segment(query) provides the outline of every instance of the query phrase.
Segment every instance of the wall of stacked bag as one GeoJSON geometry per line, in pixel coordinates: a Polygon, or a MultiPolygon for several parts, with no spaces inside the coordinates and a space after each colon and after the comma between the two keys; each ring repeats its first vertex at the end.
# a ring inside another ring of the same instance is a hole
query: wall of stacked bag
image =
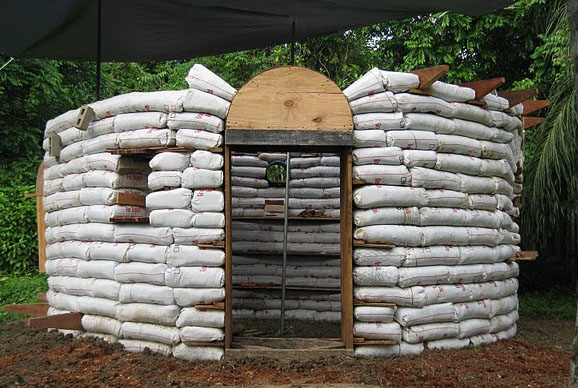
{"type": "MultiPolygon", "coordinates": [[[[286,282],[287,288],[285,319],[333,321],[340,321],[340,291],[341,281],[339,208],[340,204],[340,157],[336,154],[309,154],[291,153],[289,169],[289,197],[288,216],[294,218],[289,222],[288,231],[286,282]]],[[[235,318],[279,319],[281,314],[281,292],[277,289],[282,282],[283,242],[284,238],[283,211],[267,208],[271,206],[285,206],[285,184],[276,178],[274,168],[281,165],[284,170],[281,174],[285,176],[287,155],[283,153],[232,154],[231,161],[233,252],[233,314],[235,318]]]]}
{"type": "Polygon", "coordinates": [[[354,191],[354,238],[370,244],[393,244],[393,248],[370,248],[358,247],[354,249],[354,298],[367,302],[396,304],[390,307],[359,306],[355,308],[354,336],[369,340],[391,340],[396,344],[387,346],[357,346],[355,356],[385,356],[420,353],[425,349],[449,349],[495,342],[515,335],[518,316],[518,264],[508,261],[519,249],[519,227],[512,219],[520,214],[511,201],[522,189],[516,178],[517,168],[523,164],[522,145],[523,136],[522,105],[510,108],[508,101],[493,94],[484,97],[485,107],[465,103],[476,98],[472,89],[435,81],[425,95],[406,93],[411,89],[418,89],[420,80],[417,75],[372,69],[344,91],[354,115],[353,177],[361,184],[354,191]]]}
{"type": "Polygon", "coordinates": [[[56,134],[62,147],[57,155],[48,151],[44,161],[44,208],[46,212],[47,263],[49,315],[71,312],[83,312],[82,325],[86,332],[71,332],[75,335],[100,337],[109,342],[119,342],[129,351],[150,350],[190,360],[220,360],[223,356],[223,347],[203,346],[224,339],[224,310],[201,310],[193,306],[224,301],[224,249],[200,249],[199,244],[214,244],[224,240],[223,155],[211,151],[223,143],[224,120],[236,90],[201,65],[194,65],[186,78],[191,89],[127,94],[89,104],[95,115],[85,131],[76,128],[79,110],[70,111],[47,122],[45,134],[47,152],[56,134]],[[150,160],[128,155],[116,155],[110,150],[178,146],[181,152],[160,152],[150,160]],[[120,193],[147,195],[142,207],[125,205],[118,201],[120,193]],[[146,223],[119,223],[114,221],[142,216],[146,223]]]}

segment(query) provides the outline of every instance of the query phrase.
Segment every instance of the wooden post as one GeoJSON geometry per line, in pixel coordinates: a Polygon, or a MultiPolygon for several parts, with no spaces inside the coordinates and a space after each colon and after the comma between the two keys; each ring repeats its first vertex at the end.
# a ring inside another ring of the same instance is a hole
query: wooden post
{"type": "Polygon", "coordinates": [[[225,176],[225,233],[225,349],[230,348],[232,344],[232,259],[232,210],[231,187],[230,177],[231,165],[231,154],[229,146],[225,146],[224,160],[225,176]]]}
{"type": "Polygon", "coordinates": [[[475,92],[475,99],[478,100],[482,98],[499,87],[505,83],[505,78],[501,77],[496,78],[488,79],[481,80],[465,83],[460,84],[460,86],[472,88],[475,92]]]}
{"type": "Polygon", "coordinates": [[[549,106],[549,101],[547,100],[530,100],[522,102],[523,108],[523,115],[529,115],[536,112],[549,106]]]}
{"type": "Polygon", "coordinates": [[[497,94],[501,97],[507,99],[509,102],[509,106],[512,107],[535,96],[539,92],[535,89],[522,89],[524,90],[504,91],[498,91],[497,94]]]}
{"type": "Polygon", "coordinates": [[[46,247],[45,230],[46,232],[45,214],[43,206],[43,179],[44,165],[42,162],[38,169],[36,184],[36,204],[37,222],[38,260],[39,272],[43,273],[45,272],[46,252],[46,247]]]}
{"type": "Polygon", "coordinates": [[[436,81],[445,75],[449,70],[449,65],[441,65],[439,66],[427,68],[411,71],[411,73],[418,75],[420,83],[418,89],[422,90],[427,89],[436,81]]]}
{"type": "Polygon", "coordinates": [[[340,193],[341,197],[340,202],[340,236],[341,258],[341,323],[342,339],[345,345],[346,349],[353,349],[353,278],[352,274],[353,268],[353,223],[352,208],[353,204],[352,199],[352,156],[350,148],[345,148],[341,153],[341,162],[340,193]]]}

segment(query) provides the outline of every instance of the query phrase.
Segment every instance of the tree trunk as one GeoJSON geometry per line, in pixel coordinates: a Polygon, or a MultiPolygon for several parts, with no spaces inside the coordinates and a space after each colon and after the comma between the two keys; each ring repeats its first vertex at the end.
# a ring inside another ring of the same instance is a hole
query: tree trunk
{"type": "MultiPolygon", "coordinates": [[[[574,68],[576,73],[575,82],[577,90],[578,88],[578,0],[567,0],[567,6],[569,25],[570,35],[571,53],[574,64],[574,68]]],[[[577,315],[575,336],[572,348],[572,356],[570,372],[569,387],[572,388],[578,388],[578,315],[577,315]]]]}

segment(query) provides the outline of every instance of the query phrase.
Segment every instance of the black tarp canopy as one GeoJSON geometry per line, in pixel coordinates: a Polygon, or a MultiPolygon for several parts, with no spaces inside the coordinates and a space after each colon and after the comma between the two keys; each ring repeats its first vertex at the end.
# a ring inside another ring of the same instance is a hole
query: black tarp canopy
{"type": "Polygon", "coordinates": [[[145,61],[189,58],[261,47],[287,42],[292,39],[292,22],[295,21],[295,40],[322,34],[416,15],[448,10],[473,15],[491,12],[510,4],[511,0],[298,0],[291,1],[273,0],[6,0],[0,2],[0,13],[3,17],[0,26],[0,53],[10,56],[76,60],[97,60],[98,12],[100,2],[101,9],[101,61],[145,61]]]}

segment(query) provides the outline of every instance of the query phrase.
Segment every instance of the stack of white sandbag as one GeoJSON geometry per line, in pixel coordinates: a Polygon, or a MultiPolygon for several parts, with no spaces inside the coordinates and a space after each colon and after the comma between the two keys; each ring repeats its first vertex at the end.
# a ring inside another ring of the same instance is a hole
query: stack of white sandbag
{"type": "Polygon", "coordinates": [[[191,88],[186,90],[128,94],[93,103],[94,119],[86,131],[75,128],[78,111],[70,111],[46,123],[46,139],[57,134],[63,147],[58,157],[45,156],[44,191],[44,207],[47,213],[47,269],[50,290],[47,295],[51,307],[50,314],[72,311],[83,312],[84,336],[97,336],[112,342],[120,341],[128,351],[150,350],[187,359],[222,359],[224,349],[202,344],[223,340],[224,312],[193,307],[224,300],[224,253],[222,249],[201,249],[198,245],[224,241],[224,198],[222,190],[223,156],[209,150],[221,144],[224,121],[235,90],[201,65],[194,65],[187,78],[191,88]],[[129,156],[110,155],[106,150],[117,148],[170,147],[181,146],[178,152],[160,152],[149,163],[129,156]],[[117,192],[146,195],[146,207],[116,205],[117,192]],[[129,218],[149,216],[149,223],[111,223],[111,219],[129,218]]]}
{"type": "Polygon", "coordinates": [[[516,332],[517,308],[518,265],[507,261],[519,251],[519,226],[511,219],[519,214],[512,202],[517,164],[520,160],[523,132],[520,105],[510,109],[507,100],[494,95],[485,96],[485,108],[466,103],[475,98],[474,90],[437,81],[428,89],[429,95],[409,94],[408,90],[419,87],[418,75],[392,72],[373,69],[344,91],[354,114],[354,178],[366,183],[354,191],[354,237],[371,244],[394,244],[395,248],[355,248],[354,253],[354,270],[355,298],[369,302],[394,303],[397,307],[359,306],[355,308],[354,336],[370,339],[395,340],[396,346],[360,346],[355,349],[358,356],[387,356],[419,353],[425,348],[455,348],[492,342],[513,336],[516,332]]]}

